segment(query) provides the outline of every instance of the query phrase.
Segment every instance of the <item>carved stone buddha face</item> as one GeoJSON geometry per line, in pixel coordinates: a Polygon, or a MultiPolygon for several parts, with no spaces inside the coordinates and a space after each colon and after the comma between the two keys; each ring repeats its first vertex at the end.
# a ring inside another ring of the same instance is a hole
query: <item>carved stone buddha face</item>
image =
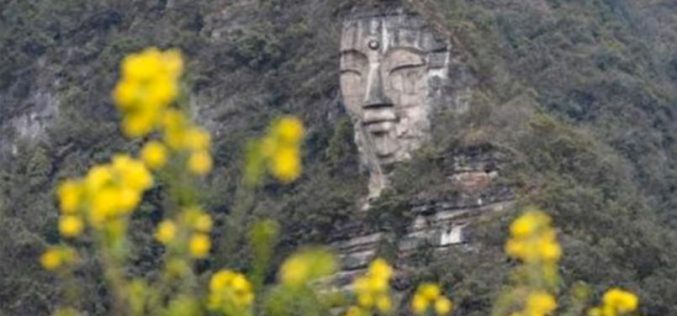
{"type": "Polygon", "coordinates": [[[376,197],[386,185],[388,169],[395,162],[408,159],[413,151],[417,149],[430,138],[430,117],[443,98],[443,87],[448,78],[449,49],[447,43],[439,39],[420,17],[404,14],[394,14],[351,19],[344,22],[341,42],[340,63],[341,88],[344,103],[355,125],[356,142],[363,162],[370,172],[370,197],[376,197]]]}

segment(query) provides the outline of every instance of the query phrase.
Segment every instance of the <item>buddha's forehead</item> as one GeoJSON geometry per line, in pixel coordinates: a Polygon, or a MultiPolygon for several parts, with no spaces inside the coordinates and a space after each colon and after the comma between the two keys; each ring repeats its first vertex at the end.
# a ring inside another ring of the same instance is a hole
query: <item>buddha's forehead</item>
{"type": "Polygon", "coordinates": [[[368,17],[355,18],[344,21],[342,33],[341,50],[344,51],[352,50],[363,51],[374,50],[374,42],[378,43],[377,48],[379,52],[384,53],[391,49],[398,48],[409,49],[425,53],[438,52],[443,52],[448,50],[447,43],[430,28],[425,23],[423,19],[419,16],[404,14],[395,14],[397,15],[366,16],[368,17]]]}

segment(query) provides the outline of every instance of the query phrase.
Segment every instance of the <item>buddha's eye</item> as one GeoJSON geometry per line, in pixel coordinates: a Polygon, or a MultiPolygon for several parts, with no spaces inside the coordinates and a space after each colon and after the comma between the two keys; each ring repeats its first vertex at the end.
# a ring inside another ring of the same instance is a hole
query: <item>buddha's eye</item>
{"type": "Polygon", "coordinates": [[[366,56],[362,53],[358,51],[354,50],[348,50],[350,51],[343,52],[341,56],[341,61],[340,70],[341,76],[351,73],[355,75],[360,76],[365,72],[368,66],[368,60],[366,56]]]}
{"type": "Polygon", "coordinates": [[[362,86],[362,76],[360,72],[355,70],[350,69],[346,69],[341,71],[341,75],[340,76],[342,89],[344,90],[344,93],[351,95],[355,94],[359,94],[359,91],[362,86]]]}
{"type": "Polygon", "coordinates": [[[424,73],[425,65],[425,60],[420,52],[416,52],[409,49],[401,48],[395,48],[387,53],[385,64],[390,84],[390,88],[401,93],[411,94],[415,93],[416,88],[420,80],[424,73]]]}
{"type": "Polygon", "coordinates": [[[424,69],[423,65],[408,65],[395,68],[390,72],[389,77],[389,81],[391,89],[403,93],[410,94],[414,94],[422,76],[424,72],[424,69]]]}

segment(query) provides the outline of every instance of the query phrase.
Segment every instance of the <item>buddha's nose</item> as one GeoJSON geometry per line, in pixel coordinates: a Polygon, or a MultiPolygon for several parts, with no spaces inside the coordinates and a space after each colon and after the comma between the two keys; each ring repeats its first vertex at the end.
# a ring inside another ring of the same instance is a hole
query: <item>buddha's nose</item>
{"type": "Polygon", "coordinates": [[[363,109],[377,108],[392,107],[393,103],[391,99],[386,96],[381,72],[380,65],[372,68],[368,78],[367,89],[365,97],[363,104],[363,109]]]}

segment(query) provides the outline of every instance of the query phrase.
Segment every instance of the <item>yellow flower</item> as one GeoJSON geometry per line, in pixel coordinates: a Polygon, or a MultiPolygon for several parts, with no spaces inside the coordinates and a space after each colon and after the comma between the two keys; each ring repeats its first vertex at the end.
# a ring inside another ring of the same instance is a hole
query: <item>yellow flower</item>
{"type": "Polygon", "coordinates": [[[207,214],[201,214],[196,218],[194,223],[193,226],[195,230],[202,232],[207,233],[211,231],[213,224],[213,222],[211,216],[207,214]]]}
{"type": "Polygon", "coordinates": [[[113,96],[115,102],[121,110],[129,110],[133,104],[137,102],[138,97],[139,87],[137,83],[133,81],[129,80],[120,80],[116,85],[114,89],[113,96]]]}
{"type": "Polygon", "coordinates": [[[150,48],[141,52],[127,56],[121,64],[121,78],[114,88],[113,97],[116,105],[123,115],[122,130],[128,137],[138,137],[143,136],[153,131],[166,108],[175,100],[179,93],[179,81],[183,68],[183,63],[180,52],[173,50],[162,52],[155,48],[150,48]]]}
{"type": "Polygon", "coordinates": [[[420,285],[417,292],[421,294],[425,299],[429,301],[433,301],[437,299],[440,295],[441,292],[439,286],[435,284],[431,283],[425,283],[421,285],[420,285]]]}
{"type": "Polygon", "coordinates": [[[336,270],[336,262],[334,256],[329,252],[323,249],[310,249],[300,251],[295,253],[284,262],[280,268],[279,275],[280,282],[285,285],[294,287],[303,285],[313,280],[330,275],[336,270]]]}
{"type": "Polygon", "coordinates": [[[297,148],[284,147],[277,150],[272,158],[272,164],[271,169],[273,175],[281,181],[286,183],[291,182],[298,178],[301,172],[300,154],[297,148]]]}
{"type": "Polygon", "coordinates": [[[549,314],[553,312],[557,307],[557,303],[555,298],[550,294],[546,292],[536,292],[529,295],[527,299],[526,305],[527,315],[536,315],[540,316],[549,314]]]}
{"type": "Polygon", "coordinates": [[[240,274],[236,274],[233,278],[231,282],[232,287],[236,292],[241,291],[251,291],[251,285],[244,276],[240,274]]]}
{"type": "Polygon", "coordinates": [[[444,297],[439,298],[435,300],[434,308],[437,315],[445,315],[449,314],[452,310],[453,308],[453,304],[448,298],[444,297]]]}
{"type": "Polygon", "coordinates": [[[511,236],[518,238],[524,238],[532,235],[537,232],[537,230],[550,224],[551,220],[549,216],[545,213],[541,211],[533,210],[529,210],[514,221],[510,226],[511,236]]]}
{"type": "Polygon", "coordinates": [[[80,235],[84,229],[84,225],[80,217],[71,215],[66,215],[60,217],[59,224],[59,231],[62,236],[67,237],[74,237],[80,235]]]}
{"type": "Polygon", "coordinates": [[[87,188],[89,194],[98,191],[102,187],[112,180],[113,176],[111,170],[108,166],[95,166],[90,169],[85,179],[85,184],[87,188]]]}
{"type": "Polygon", "coordinates": [[[165,245],[172,241],[176,235],[177,229],[176,225],[170,220],[164,220],[159,224],[155,234],[155,238],[160,242],[165,245]]]}
{"type": "Polygon", "coordinates": [[[156,111],[164,107],[175,99],[178,94],[177,82],[169,78],[159,78],[158,80],[154,80],[146,86],[145,93],[145,107],[156,111]]]}
{"type": "Polygon", "coordinates": [[[550,240],[541,240],[539,244],[538,249],[540,253],[541,258],[546,261],[552,262],[557,261],[561,258],[562,251],[560,245],[556,241],[550,240]]]}
{"type": "Polygon", "coordinates": [[[377,296],[376,302],[375,304],[377,309],[382,312],[389,312],[392,308],[392,302],[389,296],[384,294],[377,296]]]}
{"type": "Polygon", "coordinates": [[[393,274],[393,270],[391,266],[382,258],[378,258],[370,263],[368,270],[369,274],[377,278],[390,279],[393,274]]]}
{"type": "Polygon", "coordinates": [[[150,80],[162,70],[162,55],[157,48],[148,48],[140,53],[127,56],[122,63],[122,76],[131,80],[142,81],[150,80]]]}
{"type": "Polygon", "coordinates": [[[50,271],[55,270],[62,266],[64,262],[61,252],[57,248],[52,248],[43,253],[40,259],[41,264],[45,269],[50,271]]]}
{"type": "Polygon", "coordinates": [[[156,113],[150,110],[145,110],[139,111],[128,115],[123,118],[122,125],[122,130],[124,134],[128,137],[133,138],[144,136],[148,134],[152,131],[155,126],[157,118],[156,113]]]}
{"type": "Polygon", "coordinates": [[[200,128],[194,127],[189,129],[185,133],[184,140],[187,148],[194,151],[205,151],[210,149],[211,145],[211,138],[208,132],[200,128]]]}
{"type": "Polygon", "coordinates": [[[609,290],[605,293],[603,297],[603,301],[604,305],[612,307],[616,312],[626,313],[634,311],[637,309],[639,301],[636,295],[618,288],[614,288],[609,290]]]}
{"type": "Polygon", "coordinates": [[[594,307],[596,308],[591,308],[588,312],[588,316],[604,316],[603,312],[601,307],[594,307]]]}
{"type": "Polygon", "coordinates": [[[428,300],[420,294],[416,293],[413,298],[411,304],[412,311],[416,314],[419,315],[423,314],[427,309],[428,307],[428,300]]]}
{"type": "Polygon", "coordinates": [[[509,239],[506,243],[505,248],[506,253],[511,256],[514,257],[519,258],[523,258],[525,253],[525,243],[522,241],[518,241],[513,239],[509,239]]]}
{"type": "Polygon", "coordinates": [[[226,288],[231,282],[236,275],[233,271],[227,270],[220,270],[211,277],[210,284],[210,291],[220,291],[226,288]]]}
{"type": "Polygon", "coordinates": [[[119,189],[118,194],[118,205],[120,209],[123,213],[127,213],[132,211],[133,209],[137,207],[141,200],[141,194],[139,191],[132,189],[128,187],[124,187],[119,189]]]}
{"type": "Polygon", "coordinates": [[[521,216],[513,222],[510,226],[510,231],[512,236],[517,237],[526,237],[530,235],[535,231],[537,227],[537,223],[533,219],[531,216],[521,216]]]}
{"type": "Polygon", "coordinates": [[[60,184],[57,190],[60,206],[61,211],[65,214],[72,214],[76,212],[81,202],[82,197],[82,192],[80,184],[74,180],[66,180],[60,184]]]}
{"type": "Polygon", "coordinates": [[[388,290],[389,282],[389,278],[387,278],[380,276],[373,276],[366,279],[365,278],[367,285],[367,291],[376,292],[383,292],[388,290]]]}
{"type": "Polygon", "coordinates": [[[92,199],[91,210],[90,218],[95,225],[100,224],[107,218],[113,215],[118,208],[119,196],[119,190],[112,187],[107,187],[96,192],[92,199]]]}
{"type": "Polygon", "coordinates": [[[205,258],[208,254],[211,248],[211,241],[208,235],[199,233],[201,234],[195,234],[191,239],[189,245],[190,252],[193,257],[198,258],[205,258]]]}
{"type": "Polygon", "coordinates": [[[304,132],[304,128],[302,122],[298,118],[291,116],[285,116],[280,119],[277,123],[275,129],[280,138],[282,142],[293,144],[297,144],[303,136],[304,132]]]}
{"type": "Polygon", "coordinates": [[[167,149],[162,143],[155,141],[150,141],[145,145],[141,151],[141,157],[144,162],[149,168],[154,169],[159,169],[165,166],[167,159],[167,149]]]}
{"type": "Polygon", "coordinates": [[[199,175],[205,175],[211,171],[213,163],[211,155],[205,151],[199,151],[191,154],[188,161],[188,169],[193,173],[199,175]]]}
{"type": "Polygon", "coordinates": [[[182,56],[179,50],[175,49],[171,49],[164,52],[162,57],[165,70],[170,77],[178,78],[182,74],[183,68],[183,61],[182,56]]]}
{"type": "Polygon", "coordinates": [[[310,262],[307,261],[305,257],[301,256],[293,256],[286,260],[283,264],[280,271],[281,272],[280,276],[282,283],[290,285],[301,285],[305,283],[308,279],[310,274],[310,262]]]}
{"type": "Polygon", "coordinates": [[[139,190],[140,191],[145,190],[151,187],[153,183],[152,175],[142,162],[131,158],[127,155],[118,155],[113,158],[112,164],[114,169],[120,177],[123,186],[127,186],[135,190],[139,190]]]}
{"type": "Polygon", "coordinates": [[[381,312],[388,312],[392,307],[392,302],[389,296],[389,283],[393,273],[392,269],[385,260],[379,258],[371,262],[365,275],[354,280],[353,287],[357,296],[357,301],[359,306],[367,310],[374,308],[381,312]]]}
{"type": "Polygon", "coordinates": [[[374,297],[372,294],[368,293],[359,293],[357,297],[358,299],[358,304],[362,307],[369,309],[373,306],[375,302],[374,297]]]}
{"type": "Polygon", "coordinates": [[[233,312],[230,308],[234,308],[241,312],[244,309],[250,308],[254,300],[253,287],[243,274],[238,273],[228,270],[220,270],[212,276],[210,281],[209,308],[212,310],[217,310],[233,312]]]}
{"type": "Polygon", "coordinates": [[[358,306],[353,306],[349,307],[344,316],[362,316],[366,315],[366,313],[363,309],[358,306]]]}
{"type": "Polygon", "coordinates": [[[162,127],[166,130],[173,130],[177,131],[179,130],[183,130],[187,124],[187,120],[182,112],[176,109],[171,108],[164,111],[161,119],[162,127]]]}

